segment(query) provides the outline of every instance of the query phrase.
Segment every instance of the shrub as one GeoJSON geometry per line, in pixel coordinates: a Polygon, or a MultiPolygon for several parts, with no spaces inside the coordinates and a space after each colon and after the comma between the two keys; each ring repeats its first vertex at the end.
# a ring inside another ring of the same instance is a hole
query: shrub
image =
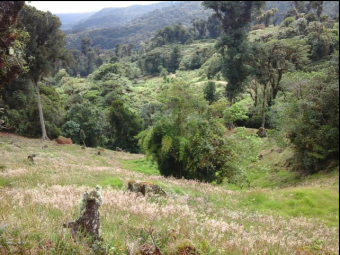
{"type": "Polygon", "coordinates": [[[288,17],[284,19],[281,24],[281,27],[289,27],[295,20],[295,18],[293,17],[288,17]]]}

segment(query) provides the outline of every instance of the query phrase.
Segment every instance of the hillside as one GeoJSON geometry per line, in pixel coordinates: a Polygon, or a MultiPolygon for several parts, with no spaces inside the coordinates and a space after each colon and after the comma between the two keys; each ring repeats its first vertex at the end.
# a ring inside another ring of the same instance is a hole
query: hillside
{"type": "MultiPolygon", "coordinates": [[[[87,37],[92,38],[93,46],[100,45],[104,49],[113,49],[117,43],[124,44],[129,43],[138,46],[140,42],[149,39],[154,35],[156,31],[166,26],[171,26],[180,23],[186,26],[189,26],[191,21],[194,20],[206,19],[212,14],[212,10],[205,10],[201,5],[201,1],[179,1],[175,2],[169,2],[169,6],[163,7],[167,1],[161,5],[154,5],[157,9],[152,8],[153,5],[143,7],[138,13],[142,14],[141,10],[144,10],[143,15],[137,17],[132,15],[123,16],[117,15],[113,16],[111,15],[113,11],[117,11],[117,8],[110,10],[104,10],[87,19],[86,23],[77,25],[74,29],[64,31],[67,37],[68,48],[80,48],[80,43],[82,38],[87,37]],[[110,27],[100,28],[95,25],[98,23],[103,24],[107,24],[107,21],[111,23],[110,27]],[[116,21],[112,21],[114,17],[116,21]]],[[[136,15],[133,11],[135,7],[132,6],[129,13],[134,13],[136,15]]],[[[120,14],[124,13],[127,8],[122,8],[120,14]]]]}
{"type": "MultiPolygon", "coordinates": [[[[62,28],[67,36],[68,48],[80,48],[80,43],[82,38],[87,37],[91,38],[94,46],[100,45],[102,49],[113,49],[116,44],[132,44],[137,48],[140,42],[148,39],[154,35],[156,31],[166,26],[171,26],[180,23],[187,27],[191,26],[191,21],[206,20],[212,15],[213,11],[204,9],[201,5],[202,1],[166,1],[149,5],[133,6],[121,8],[107,8],[95,13],[89,17],[83,19],[66,26],[66,22],[61,15],[60,17],[63,24],[62,28]]],[[[293,3],[290,1],[267,1],[266,9],[278,8],[278,10],[273,18],[276,24],[280,24],[293,3]]],[[[338,3],[333,1],[324,1],[324,5],[323,10],[330,18],[335,19],[339,9],[338,3]]]]}
{"type": "Polygon", "coordinates": [[[251,183],[252,188],[235,189],[230,186],[219,186],[187,180],[161,177],[150,162],[146,161],[143,155],[131,154],[98,148],[89,148],[83,149],[78,145],[59,145],[54,141],[42,141],[38,139],[30,139],[6,133],[0,133],[0,190],[1,208],[0,233],[1,239],[0,254],[90,254],[86,244],[72,241],[68,230],[61,227],[62,224],[76,219],[78,214],[78,202],[84,192],[92,190],[97,184],[102,186],[103,204],[100,208],[101,230],[102,241],[101,247],[103,254],[136,254],[147,246],[151,250],[157,246],[163,254],[196,254],[339,254],[339,176],[338,172],[326,174],[321,177],[295,178],[282,164],[289,156],[289,152],[268,149],[269,141],[265,140],[261,149],[264,158],[250,168],[249,171],[256,169],[258,175],[251,183]],[[168,195],[165,199],[149,196],[145,197],[126,192],[128,180],[150,181],[161,186],[168,195]],[[256,183],[274,164],[281,167],[281,171],[269,171],[261,183],[270,182],[273,186],[269,188],[255,187],[256,183]],[[290,176],[295,181],[282,187],[274,185],[273,179],[290,176]],[[34,163],[27,161],[27,155],[35,154],[34,163]]]}
{"type": "Polygon", "coordinates": [[[56,14],[54,15],[58,16],[62,24],[61,29],[61,30],[65,30],[70,29],[77,23],[85,19],[86,19],[96,13],[97,12],[87,12],[85,13],[69,13],[63,14],[65,13],[56,14]]]}
{"type": "MultiPolygon", "coordinates": [[[[180,255],[255,255],[264,254],[331,255],[339,253],[339,21],[322,14],[322,2],[316,1],[307,18],[302,18],[305,3],[295,2],[300,11],[287,18],[279,25],[270,20],[255,25],[239,22],[240,16],[227,21],[241,26],[232,33],[221,34],[219,19],[200,20],[206,13],[197,1],[170,2],[175,8],[156,9],[128,22],[128,26],[88,29],[84,27],[68,31],[67,38],[77,49],[67,50],[58,17],[24,6],[21,12],[14,12],[10,25],[15,23],[15,15],[19,15],[17,29],[9,26],[1,41],[8,43],[0,47],[1,78],[0,91],[0,254],[47,254],[180,255]],[[85,226],[94,225],[97,231],[100,226],[100,239],[83,238],[78,230],[80,219],[88,210],[85,226]],[[54,138],[62,135],[74,144],[59,145],[54,138]],[[30,68],[29,73],[12,68],[28,63],[30,68]],[[29,35],[27,44],[14,38],[29,35]],[[94,201],[86,209],[81,199],[94,201]],[[61,64],[68,55],[69,67],[61,64]],[[188,23],[176,24],[185,17],[188,23]],[[251,31],[244,33],[250,25],[251,31]]],[[[219,1],[225,18],[246,10],[242,2],[219,1]]],[[[112,10],[107,9],[97,16],[103,17],[112,10]]],[[[8,7],[11,2],[3,2],[0,6],[8,7]]]]}
{"type": "Polygon", "coordinates": [[[97,12],[83,21],[79,22],[72,27],[75,29],[81,28],[85,28],[92,29],[97,28],[116,27],[124,25],[128,22],[132,20],[140,17],[147,13],[151,12],[158,9],[166,8],[174,4],[170,1],[166,1],[162,2],[148,5],[135,5],[127,7],[115,8],[105,8],[97,12]]]}

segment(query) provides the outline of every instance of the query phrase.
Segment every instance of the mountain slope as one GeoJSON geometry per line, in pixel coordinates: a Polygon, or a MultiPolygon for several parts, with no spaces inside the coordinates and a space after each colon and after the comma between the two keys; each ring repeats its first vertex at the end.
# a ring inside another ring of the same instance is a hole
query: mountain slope
{"type": "Polygon", "coordinates": [[[89,17],[85,20],[74,25],[73,29],[85,28],[89,29],[102,28],[112,27],[116,27],[124,25],[128,22],[154,10],[159,9],[165,8],[174,4],[170,1],[163,2],[147,5],[135,5],[127,7],[119,8],[105,8],[97,12],[93,15],[89,17]]]}
{"type": "Polygon", "coordinates": [[[88,12],[84,13],[68,13],[54,14],[59,17],[59,18],[62,23],[61,30],[64,30],[71,29],[76,23],[89,17],[96,13],[97,12],[88,12]]]}
{"type": "Polygon", "coordinates": [[[166,26],[170,26],[179,23],[189,26],[192,20],[207,19],[212,14],[212,10],[205,10],[201,5],[201,1],[180,1],[176,2],[171,2],[171,5],[165,8],[157,9],[147,13],[140,17],[130,21],[123,26],[121,26],[110,28],[88,30],[79,28],[79,29],[64,31],[67,35],[68,48],[79,48],[81,39],[85,37],[91,38],[93,42],[92,46],[101,45],[101,48],[106,49],[110,49],[114,48],[116,44],[131,44],[138,46],[140,42],[148,39],[155,34],[156,31],[166,26]]]}

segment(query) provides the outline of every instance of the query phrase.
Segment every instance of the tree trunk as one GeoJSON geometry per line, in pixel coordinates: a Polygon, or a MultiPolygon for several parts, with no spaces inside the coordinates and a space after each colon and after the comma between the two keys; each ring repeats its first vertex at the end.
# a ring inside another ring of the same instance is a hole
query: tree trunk
{"type": "Polygon", "coordinates": [[[264,128],[265,128],[265,119],[266,109],[267,97],[266,99],[267,95],[266,91],[267,89],[267,84],[265,84],[263,89],[262,110],[262,122],[261,127],[264,128]]]}
{"type": "Polygon", "coordinates": [[[255,86],[254,90],[255,94],[254,99],[254,107],[257,107],[258,103],[258,88],[256,80],[255,80],[254,84],[255,86]]]}
{"type": "Polygon", "coordinates": [[[49,140],[48,136],[47,135],[44,120],[43,113],[42,109],[41,98],[37,82],[33,82],[34,86],[37,96],[38,107],[39,113],[40,122],[42,131],[42,140],[49,140]]]}
{"type": "Polygon", "coordinates": [[[227,101],[230,103],[231,106],[233,102],[233,93],[229,91],[227,91],[226,94],[227,101]]]}

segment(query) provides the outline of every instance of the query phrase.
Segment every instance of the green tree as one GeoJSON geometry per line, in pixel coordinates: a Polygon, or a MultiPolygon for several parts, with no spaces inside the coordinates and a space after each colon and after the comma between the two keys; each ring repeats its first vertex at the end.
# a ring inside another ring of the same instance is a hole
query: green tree
{"type": "MultiPolygon", "coordinates": [[[[79,137],[80,131],[80,124],[72,120],[69,120],[63,124],[61,129],[64,136],[72,139],[73,143],[79,143],[80,141],[79,137]]],[[[84,134],[84,131],[83,132],[84,134]]]]}
{"type": "Polygon", "coordinates": [[[231,106],[226,108],[223,113],[224,115],[224,119],[227,124],[228,127],[233,127],[235,126],[235,122],[245,120],[249,117],[245,114],[247,113],[247,109],[243,106],[241,102],[237,102],[231,106]]]}
{"type": "Polygon", "coordinates": [[[209,36],[214,39],[218,38],[221,32],[221,25],[220,21],[217,17],[216,14],[214,14],[210,16],[207,21],[207,29],[209,33],[209,36]]]}
{"type": "Polygon", "coordinates": [[[21,74],[27,72],[27,68],[25,59],[23,58],[24,54],[25,47],[29,36],[26,32],[21,29],[17,29],[17,22],[18,16],[25,4],[25,1],[1,1],[0,4],[0,86],[7,84],[17,77],[21,74]]]}
{"type": "Polygon", "coordinates": [[[298,72],[287,74],[283,81],[286,87],[288,100],[276,108],[278,113],[275,117],[276,124],[276,128],[282,132],[280,136],[288,138],[295,151],[294,156],[297,166],[299,166],[305,171],[309,173],[314,173],[320,171],[331,160],[339,161],[339,81],[338,77],[330,77],[327,70],[320,70],[322,71],[308,73],[298,72]]]}
{"type": "Polygon", "coordinates": [[[247,44],[248,40],[248,30],[253,16],[258,16],[265,4],[265,1],[203,1],[202,4],[205,8],[215,11],[216,16],[221,22],[223,33],[220,37],[220,39],[216,46],[220,51],[224,59],[222,71],[223,76],[227,79],[228,83],[226,90],[228,100],[231,102],[236,95],[243,90],[243,85],[248,73],[249,69],[246,64],[248,48],[247,44]]]}
{"type": "Polygon", "coordinates": [[[43,113],[40,92],[39,93],[38,83],[43,79],[41,78],[46,77],[54,71],[54,64],[60,59],[67,59],[66,55],[67,53],[65,47],[66,43],[64,35],[60,29],[61,23],[58,17],[48,12],[42,12],[30,6],[25,6],[21,12],[18,21],[18,25],[21,29],[25,29],[30,35],[30,41],[27,43],[26,58],[29,68],[29,72],[25,75],[33,85],[36,91],[42,135],[42,139],[49,139],[47,135],[43,113]]]}
{"type": "MultiPolygon", "coordinates": [[[[249,63],[252,67],[252,74],[254,75],[256,82],[262,85],[262,127],[265,127],[265,115],[267,111],[267,106],[271,107],[275,100],[279,91],[283,91],[280,83],[284,73],[291,71],[302,69],[308,62],[309,64],[308,55],[309,47],[305,41],[295,38],[293,39],[272,40],[266,43],[252,43],[251,48],[252,53],[250,62],[249,63]]],[[[256,98],[257,94],[253,97],[256,98]]]]}
{"type": "Polygon", "coordinates": [[[218,100],[218,96],[216,92],[216,86],[215,82],[213,82],[209,81],[206,85],[204,89],[204,98],[211,104],[216,101],[218,100]]]}
{"type": "Polygon", "coordinates": [[[207,30],[207,21],[205,20],[192,20],[191,22],[193,26],[195,32],[196,30],[198,34],[196,35],[195,39],[202,39],[206,36],[207,30]]]}
{"type": "Polygon", "coordinates": [[[76,143],[84,143],[81,139],[85,137],[85,144],[91,147],[95,147],[99,145],[103,145],[104,141],[103,142],[104,131],[107,127],[108,124],[105,120],[104,114],[101,109],[92,104],[88,101],[84,101],[81,103],[76,103],[72,105],[65,115],[65,124],[62,126],[62,130],[68,134],[72,135],[74,138],[76,143]],[[80,137],[80,130],[83,130],[85,136],[80,137]]]}
{"type": "Polygon", "coordinates": [[[225,132],[224,126],[217,120],[205,117],[205,112],[209,105],[203,100],[202,96],[198,97],[187,84],[177,83],[172,85],[169,89],[165,91],[161,100],[165,105],[161,118],[157,120],[155,124],[139,134],[139,144],[143,152],[156,161],[162,175],[167,176],[172,176],[179,178],[195,179],[210,182],[222,182],[226,177],[230,180],[234,178],[237,172],[233,166],[234,154],[232,148],[232,143],[224,136],[225,132]]]}
{"type": "Polygon", "coordinates": [[[306,29],[307,37],[307,41],[310,46],[311,44],[311,57],[313,61],[321,60],[328,58],[330,54],[339,49],[339,36],[338,32],[327,30],[322,23],[315,21],[309,23],[306,29]]]}
{"type": "Polygon", "coordinates": [[[181,57],[181,50],[179,45],[175,45],[172,49],[171,56],[170,54],[170,59],[169,68],[168,68],[170,72],[175,72],[178,68],[180,63],[181,57]]]}
{"type": "Polygon", "coordinates": [[[134,139],[136,135],[141,132],[142,128],[142,122],[138,115],[133,112],[125,106],[123,102],[118,100],[113,102],[109,110],[109,120],[112,140],[110,143],[110,148],[113,149],[119,147],[125,150],[135,153],[139,152],[138,143],[137,139],[134,139]]]}

